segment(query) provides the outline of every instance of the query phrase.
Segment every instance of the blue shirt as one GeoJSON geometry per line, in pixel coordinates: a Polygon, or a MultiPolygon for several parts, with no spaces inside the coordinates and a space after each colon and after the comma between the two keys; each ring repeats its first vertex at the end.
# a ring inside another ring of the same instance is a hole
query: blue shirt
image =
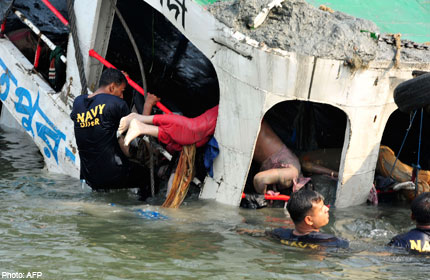
{"type": "Polygon", "coordinates": [[[427,230],[415,228],[406,233],[398,235],[392,238],[392,239],[388,245],[391,246],[400,247],[404,248],[413,253],[423,253],[430,254],[430,230],[427,230]]]}
{"type": "Polygon", "coordinates": [[[334,235],[317,232],[312,232],[308,234],[299,236],[294,234],[292,229],[277,228],[271,231],[266,231],[266,235],[267,235],[276,239],[279,239],[282,244],[289,246],[301,248],[308,248],[318,250],[324,249],[329,247],[342,248],[349,248],[349,241],[338,238],[334,235]]]}

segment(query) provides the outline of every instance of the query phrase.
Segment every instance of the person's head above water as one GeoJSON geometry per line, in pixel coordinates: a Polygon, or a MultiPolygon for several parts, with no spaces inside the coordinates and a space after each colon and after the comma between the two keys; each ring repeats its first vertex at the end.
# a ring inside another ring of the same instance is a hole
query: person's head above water
{"type": "Polygon", "coordinates": [[[123,98],[123,92],[127,84],[127,80],[122,72],[116,69],[112,68],[107,68],[109,69],[104,70],[101,76],[99,84],[99,90],[103,91],[110,94],[123,98]]]}
{"type": "Polygon", "coordinates": [[[411,216],[413,220],[415,220],[418,226],[422,225],[423,226],[430,226],[430,192],[424,192],[418,196],[412,201],[411,208],[412,214],[411,216]]]}
{"type": "Polygon", "coordinates": [[[319,231],[319,227],[320,228],[326,225],[329,221],[329,208],[324,205],[324,197],[319,193],[315,191],[303,188],[298,191],[293,193],[290,198],[287,204],[287,209],[295,225],[295,233],[300,234],[306,234],[313,231],[319,231]]]}

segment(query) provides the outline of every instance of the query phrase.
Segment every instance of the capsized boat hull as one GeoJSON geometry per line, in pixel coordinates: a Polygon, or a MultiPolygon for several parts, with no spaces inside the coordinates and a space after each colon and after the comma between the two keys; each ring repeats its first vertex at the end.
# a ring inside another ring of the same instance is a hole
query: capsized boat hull
{"type": "MultiPolygon", "coordinates": [[[[366,67],[352,68],[341,59],[323,58],[269,47],[227,26],[197,3],[190,0],[172,2],[155,0],[144,1],[161,13],[211,61],[218,77],[220,96],[219,114],[215,135],[221,151],[214,163],[214,177],[206,177],[200,197],[204,199],[214,199],[225,204],[239,205],[252,160],[254,149],[262,118],[268,110],[278,103],[291,100],[311,101],[331,105],[343,111],[348,116],[339,170],[336,206],[343,207],[360,204],[366,200],[372,184],[382,134],[389,117],[396,108],[392,96],[393,89],[401,82],[410,78],[413,70],[430,71],[430,61],[400,61],[396,68],[392,60],[370,61],[366,67]]],[[[32,66],[7,39],[0,39],[0,51],[2,83],[0,97],[5,107],[33,138],[43,155],[49,170],[79,177],[79,159],[73,133],[73,125],[69,117],[72,102],[74,97],[80,94],[79,75],[74,57],[74,46],[69,39],[67,55],[68,62],[66,83],[60,93],[56,93],[39,75],[32,72],[32,66]]],[[[76,0],[75,4],[82,53],[86,54],[91,49],[98,49],[102,57],[106,54],[113,13],[108,1],[92,1],[76,0]]],[[[84,54],[84,65],[89,84],[95,84],[103,68],[84,54]]]]}

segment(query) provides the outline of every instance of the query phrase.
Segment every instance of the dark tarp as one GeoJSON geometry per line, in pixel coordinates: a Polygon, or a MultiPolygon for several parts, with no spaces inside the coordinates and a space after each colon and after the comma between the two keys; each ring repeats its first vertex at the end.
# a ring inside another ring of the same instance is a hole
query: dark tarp
{"type": "MultiPolygon", "coordinates": [[[[63,40],[68,37],[69,30],[46,6],[41,0],[15,0],[12,6],[21,12],[44,34],[55,43],[58,39],[63,40]]],[[[6,31],[9,32],[26,26],[20,21],[16,15],[10,13],[6,27],[6,31]]],[[[50,0],[51,4],[67,19],[68,17],[66,0],[50,0]]],[[[4,4],[5,0],[0,0],[0,10],[4,4]]],[[[10,0],[6,0],[6,2],[10,2],[10,0]]]]}
{"type": "MultiPolygon", "coordinates": [[[[181,112],[188,117],[196,117],[218,104],[219,100],[219,88],[216,73],[210,60],[202,53],[167,20],[164,16],[143,1],[139,0],[118,0],[117,5],[129,27],[139,48],[142,58],[149,92],[161,97],[161,102],[174,112],[181,112]]],[[[127,72],[136,82],[141,77],[135,53],[128,38],[119,20],[115,18],[109,44],[107,59],[118,68],[127,72]]]]}
{"type": "Polygon", "coordinates": [[[0,23],[3,22],[4,19],[8,12],[12,6],[13,0],[4,0],[0,1],[0,23]]]}

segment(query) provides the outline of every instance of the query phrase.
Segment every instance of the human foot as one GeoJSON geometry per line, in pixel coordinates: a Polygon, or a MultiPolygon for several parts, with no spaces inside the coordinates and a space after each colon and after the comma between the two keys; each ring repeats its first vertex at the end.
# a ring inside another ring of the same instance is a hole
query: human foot
{"type": "Polygon", "coordinates": [[[146,126],[147,125],[135,119],[132,119],[129,123],[127,133],[124,139],[124,143],[127,147],[129,145],[131,141],[140,135],[144,133],[142,131],[142,127],[146,126]]]}
{"type": "Polygon", "coordinates": [[[135,118],[136,113],[130,113],[130,114],[126,116],[121,118],[118,130],[119,133],[121,134],[126,131],[129,127],[131,120],[135,118]]]}

